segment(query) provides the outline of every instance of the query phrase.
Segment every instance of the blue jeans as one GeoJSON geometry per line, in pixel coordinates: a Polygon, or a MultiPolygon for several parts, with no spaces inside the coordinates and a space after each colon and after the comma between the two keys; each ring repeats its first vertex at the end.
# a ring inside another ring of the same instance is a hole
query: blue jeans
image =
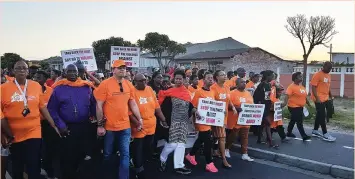
{"type": "MultiPolygon", "coordinates": [[[[129,149],[131,133],[131,128],[120,131],[106,131],[106,135],[104,137],[104,144],[103,161],[104,169],[108,169],[109,167],[109,162],[114,151],[114,144],[116,144],[119,152],[120,154],[120,162],[118,170],[119,174],[118,175],[118,179],[129,179],[129,159],[130,161],[129,149]]],[[[105,171],[105,175],[106,173],[110,171],[105,171]]]]}

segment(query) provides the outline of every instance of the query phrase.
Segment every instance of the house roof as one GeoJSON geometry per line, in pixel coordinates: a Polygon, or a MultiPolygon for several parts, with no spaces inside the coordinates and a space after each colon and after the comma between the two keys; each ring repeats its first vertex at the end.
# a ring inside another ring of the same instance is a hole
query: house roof
{"type": "Polygon", "coordinates": [[[255,48],[248,48],[236,49],[224,50],[214,51],[200,52],[188,55],[183,56],[178,58],[174,58],[177,60],[192,60],[211,59],[232,58],[233,57],[236,55],[246,52],[247,52],[253,49],[256,50],[260,50],[279,60],[294,63],[299,63],[299,61],[297,61],[285,60],[277,56],[258,47],[253,47],[255,48]]]}
{"type": "MultiPolygon", "coordinates": [[[[250,47],[230,37],[226,37],[228,38],[225,38],[209,42],[203,43],[188,44],[184,45],[186,49],[186,53],[177,55],[176,58],[178,58],[189,55],[201,52],[215,51],[224,50],[240,49],[244,48],[248,48],[250,47]]],[[[156,58],[150,53],[145,53],[140,55],[141,57],[146,58],[156,58]]],[[[168,56],[167,52],[163,52],[162,57],[164,57],[168,56]]]]}
{"type": "Polygon", "coordinates": [[[212,51],[200,52],[188,55],[182,56],[183,57],[174,58],[177,60],[188,60],[205,59],[214,59],[227,58],[231,58],[236,55],[241,53],[249,51],[250,48],[243,48],[241,49],[232,49],[226,50],[212,51]]]}
{"type": "MultiPolygon", "coordinates": [[[[354,52],[333,52],[330,54],[354,54],[354,52]]],[[[329,55],[329,52],[328,53],[329,55]]]]}

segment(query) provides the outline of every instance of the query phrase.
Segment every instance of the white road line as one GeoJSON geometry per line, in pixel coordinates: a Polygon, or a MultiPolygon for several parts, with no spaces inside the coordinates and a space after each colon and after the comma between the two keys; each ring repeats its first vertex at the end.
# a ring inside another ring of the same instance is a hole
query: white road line
{"type": "Polygon", "coordinates": [[[296,140],[302,140],[304,139],[298,138],[293,138],[296,140]]]}
{"type": "Polygon", "coordinates": [[[345,148],[355,150],[355,148],[354,147],[344,146],[343,147],[345,148]]]}

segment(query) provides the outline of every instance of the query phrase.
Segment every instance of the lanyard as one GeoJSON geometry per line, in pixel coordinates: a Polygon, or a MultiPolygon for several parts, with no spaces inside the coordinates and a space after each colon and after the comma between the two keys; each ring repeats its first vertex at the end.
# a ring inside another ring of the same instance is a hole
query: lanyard
{"type": "Polygon", "coordinates": [[[28,106],[26,95],[28,83],[28,81],[26,78],[24,90],[23,92],[22,90],[16,79],[15,78],[15,83],[19,91],[20,91],[22,96],[24,100],[24,105],[25,109],[29,107],[28,106]]]}

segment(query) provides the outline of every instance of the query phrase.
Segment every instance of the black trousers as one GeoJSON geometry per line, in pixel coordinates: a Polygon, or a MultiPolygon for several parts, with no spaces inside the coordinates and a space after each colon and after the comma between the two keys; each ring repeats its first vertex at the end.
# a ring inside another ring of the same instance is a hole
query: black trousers
{"type": "Polygon", "coordinates": [[[326,106],[325,104],[329,102],[327,100],[326,102],[320,103],[315,103],[316,111],[317,111],[316,113],[316,117],[314,125],[314,130],[318,130],[319,128],[319,126],[321,126],[323,134],[325,134],[327,133],[326,122],[326,106]]]}
{"type": "Polygon", "coordinates": [[[59,136],[54,129],[50,125],[48,121],[47,120],[43,120],[41,121],[42,133],[42,146],[44,150],[42,160],[43,158],[43,167],[44,169],[47,173],[48,177],[53,178],[54,176],[54,168],[53,163],[56,157],[58,157],[58,150],[60,141],[60,137],[59,136]]]}
{"type": "Polygon", "coordinates": [[[212,138],[211,136],[212,134],[210,130],[209,131],[199,132],[198,137],[193,146],[190,152],[190,155],[195,156],[198,151],[203,143],[204,147],[204,149],[203,149],[206,162],[208,164],[212,162],[212,152],[211,154],[212,148],[212,138]]]}
{"type": "MultiPolygon", "coordinates": [[[[282,140],[286,138],[286,134],[283,126],[279,125],[281,126],[277,126],[275,130],[278,134],[282,140]]],[[[272,128],[271,133],[272,134],[274,132],[272,128]]]]}
{"type": "Polygon", "coordinates": [[[143,138],[134,138],[134,139],[131,145],[132,155],[133,161],[133,165],[134,163],[136,173],[139,173],[143,171],[144,170],[143,166],[144,162],[146,159],[150,159],[150,157],[152,154],[152,146],[151,148],[154,139],[154,135],[148,135],[143,138]]]}
{"type": "Polygon", "coordinates": [[[302,138],[307,136],[304,129],[303,124],[303,107],[295,107],[297,108],[288,107],[289,110],[291,114],[291,119],[288,125],[287,131],[289,132],[287,133],[292,133],[293,129],[295,124],[297,124],[297,127],[302,138]]]}
{"type": "Polygon", "coordinates": [[[26,165],[26,172],[28,176],[28,179],[39,179],[40,177],[40,155],[41,151],[40,149],[41,145],[41,141],[40,137],[35,139],[28,139],[24,141],[16,143],[13,143],[10,148],[12,163],[12,178],[15,179],[23,179],[24,166],[25,167],[26,165]]]}
{"type": "Polygon", "coordinates": [[[60,150],[61,150],[60,155],[60,163],[62,179],[74,179],[78,178],[78,174],[79,167],[82,161],[84,160],[86,153],[87,150],[85,149],[86,145],[86,138],[88,134],[90,124],[89,122],[87,123],[66,124],[70,133],[71,134],[66,137],[62,137],[61,141],[60,150]]]}

